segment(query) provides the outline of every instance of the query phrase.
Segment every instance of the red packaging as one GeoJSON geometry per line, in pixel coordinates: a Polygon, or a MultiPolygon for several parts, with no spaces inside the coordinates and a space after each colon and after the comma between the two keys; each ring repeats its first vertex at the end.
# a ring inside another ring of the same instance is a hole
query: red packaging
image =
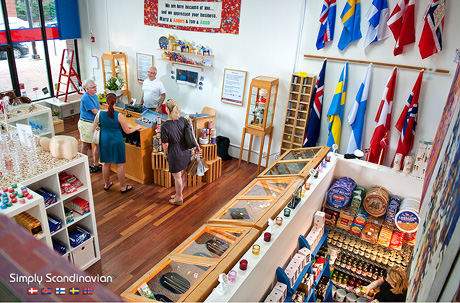
{"type": "Polygon", "coordinates": [[[404,233],[400,232],[401,231],[394,230],[390,241],[389,247],[395,250],[400,251],[401,251],[402,245],[403,243],[404,233]]]}
{"type": "Polygon", "coordinates": [[[78,197],[75,198],[71,200],[72,210],[76,212],[81,215],[82,215],[86,212],[89,212],[89,202],[82,198],[78,197]]]}

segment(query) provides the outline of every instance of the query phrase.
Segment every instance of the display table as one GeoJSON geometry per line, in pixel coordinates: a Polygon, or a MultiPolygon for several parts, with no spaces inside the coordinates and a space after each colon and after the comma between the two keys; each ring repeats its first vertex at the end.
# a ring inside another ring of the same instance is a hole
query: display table
{"type": "Polygon", "coordinates": [[[78,114],[80,111],[80,104],[82,95],[75,93],[76,94],[69,95],[67,99],[67,102],[63,102],[62,100],[56,98],[52,98],[44,100],[44,102],[48,104],[51,109],[59,109],[60,113],[59,118],[64,118],[73,115],[78,114]]]}

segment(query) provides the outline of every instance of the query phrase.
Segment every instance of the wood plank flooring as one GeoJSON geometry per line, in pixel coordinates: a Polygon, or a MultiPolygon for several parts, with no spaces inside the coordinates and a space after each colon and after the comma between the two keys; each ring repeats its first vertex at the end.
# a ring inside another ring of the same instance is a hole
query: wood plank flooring
{"type": "MultiPolygon", "coordinates": [[[[112,172],[111,179],[114,184],[109,191],[103,191],[102,172],[91,174],[99,241],[101,253],[101,260],[87,270],[89,274],[94,275],[98,274],[112,277],[113,282],[106,286],[116,294],[120,294],[206,222],[215,213],[232,198],[256,176],[257,165],[243,162],[238,170],[238,159],[223,161],[222,176],[210,184],[205,183],[201,186],[186,187],[184,191],[184,206],[173,206],[168,203],[169,197],[176,192],[173,187],[166,188],[150,183],[143,185],[128,179],[128,183],[134,186],[133,190],[125,194],[121,194],[116,174],[112,172]]],[[[65,135],[79,137],[77,126],[78,116],[64,119],[65,135]]]]}

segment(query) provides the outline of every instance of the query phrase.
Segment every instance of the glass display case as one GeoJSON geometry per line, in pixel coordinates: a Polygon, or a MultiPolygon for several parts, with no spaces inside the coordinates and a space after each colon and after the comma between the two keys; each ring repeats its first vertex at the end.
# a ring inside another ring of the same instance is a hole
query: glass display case
{"type": "Polygon", "coordinates": [[[268,128],[272,125],[274,114],[274,110],[276,103],[279,82],[278,78],[263,76],[255,77],[251,82],[246,121],[246,127],[251,127],[264,129],[268,128]]]}
{"type": "Polygon", "coordinates": [[[308,148],[292,149],[288,150],[276,161],[265,170],[261,173],[260,177],[268,177],[290,175],[295,175],[305,177],[309,174],[310,169],[318,167],[329,151],[329,147],[314,147],[312,148],[308,148]]]}
{"type": "MultiPolygon", "coordinates": [[[[108,53],[103,53],[102,58],[103,77],[104,85],[104,89],[106,83],[110,78],[115,77],[120,78],[124,80],[124,84],[121,89],[123,96],[130,100],[130,93],[128,87],[127,62],[127,58],[126,54],[119,52],[106,52],[108,53]]],[[[105,92],[108,93],[108,89],[105,89],[105,92]]]]}

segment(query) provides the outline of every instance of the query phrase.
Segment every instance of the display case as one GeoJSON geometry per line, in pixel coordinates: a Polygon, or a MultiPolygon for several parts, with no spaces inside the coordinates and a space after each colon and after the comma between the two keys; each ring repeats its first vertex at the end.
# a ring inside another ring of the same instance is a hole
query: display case
{"type": "Polygon", "coordinates": [[[245,126],[248,127],[265,130],[271,127],[272,125],[276,103],[279,82],[278,78],[263,76],[258,76],[251,81],[246,120],[245,126]]]}
{"type": "MultiPolygon", "coordinates": [[[[113,77],[117,77],[123,79],[125,83],[121,89],[121,93],[130,101],[130,94],[128,86],[128,77],[127,58],[126,54],[119,52],[106,52],[108,53],[103,53],[102,58],[103,77],[104,87],[107,81],[107,80],[113,77]]],[[[108,91],[106,88],[105,90],[106,94],[108,91]]]]}
{"type": "Polygon", "coordinates": [[[285,123],[281,145],[280,154],[282,154],[287,150],[293,148],[300,148],[303,146],[304,136],[310,113],[310,104],[313,100],[311,98],[315,83],[315,76],[311,75],[306,75],[302,76],[296,73],[292,75],[290,90],[286,114],[285,123]]]}
{"type": "MultiPolygon", "coordinates": [[[[23,104],[16,106],[10,106],[10,116],[8,119],[8,124],[15,126],[18,124],[30,125],[34,134],[38,136],[45,136],[50,138],[55,135],[54,128],[53,120],[51,114],[51,110],[47,107],[37,104],[23,104]]],[[[0,112],[0,117],[4,117],[3,116],[0,112]]]]}
{"type": "Polygon", "coordinates": [[[319,167],[318,166],[328,153],[330,149],[329,147],[315,147],[311,148],[289,149],[278,159],[261,173],[258,177],[270,177],[284,175],[296,175],[305,177],[308,176],[310,169],[319,167]]]}

